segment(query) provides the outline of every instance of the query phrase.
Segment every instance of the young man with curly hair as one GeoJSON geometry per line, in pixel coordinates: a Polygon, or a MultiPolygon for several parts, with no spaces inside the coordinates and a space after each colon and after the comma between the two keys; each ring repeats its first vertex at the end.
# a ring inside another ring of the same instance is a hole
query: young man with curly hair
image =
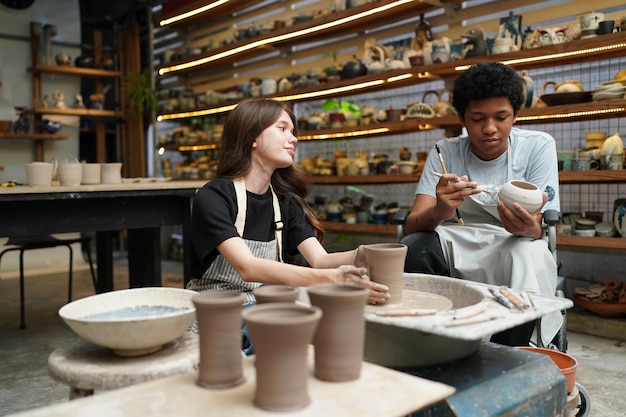
{"type": "MultiPolygon", "coordinates": [[[[520,129],[513,126],[524,101],[522,78],[510,67],[496,62],[485,62],[473,66],[459,75],[455,81],[452,102],[467,133],[463,136],[440,140],[428,157],[417,187],[415,200],[404,227],[406,236],[403,240],[409,247],[405,271],[444,275],[496,285],[502,285],[539,294],[553,296],[556,290],[557,266],[545,240],[542,224],[543,212],[548,209],[559,210],[558,176],[556,148],[554,138],[543,132],[520,129]],[[524,180],[532,183],[545,192],[543,206],[533,214],[516,204],[512,211],[497,199],[497,190],[509,180],[524,180]],[[440,155],[449,173],[436,177],[433,172],[442,172],[440,155]]],[[[508,345],[528,345],[535,324],[531,322],[493,336],[492,341],[508,345]]],[[[544,319],[543,340],[549,342],[560,328],[561,318],[559,312],[544,319]]]]}

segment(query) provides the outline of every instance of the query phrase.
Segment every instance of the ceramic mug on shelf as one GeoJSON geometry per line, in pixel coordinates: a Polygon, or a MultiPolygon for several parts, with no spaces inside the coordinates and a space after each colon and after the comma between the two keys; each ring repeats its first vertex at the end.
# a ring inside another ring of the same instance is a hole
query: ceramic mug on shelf
{"type": "Polygon", "coordinates": [[[51,186],[52,180],[53,179],[54,165],[53,163],[43,162],[33,162],[25,164],[26,173],[29,186],[43,186],[47,187],[51,186]]]}
{"type": "Polygon", "coordinates": [[[122,182],[121,171],[122,163],[105,163],[101,165],[101,184],[118,184],[122,182]]]}
{"type": "Polygon", "coordinates": [[[573,171],[578,171],[595,170],[599,168],[599,162],[595,160],[592,160],[588,158],[573,158],[571,162],[571,166],[573,171]]]}

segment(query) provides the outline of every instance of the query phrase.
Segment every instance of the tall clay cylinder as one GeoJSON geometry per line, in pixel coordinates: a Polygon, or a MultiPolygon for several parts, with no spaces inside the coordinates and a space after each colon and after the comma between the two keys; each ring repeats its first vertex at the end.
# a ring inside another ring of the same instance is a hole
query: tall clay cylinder
{"type": "Polygon", "coordinates": [[[388,285],[391,298],[387,300],[386,305],[402,303],[404,268],[407,251],[407,246],[399,243],[380,243],[374,244],[362,245],[365,254],[369,277],[372,281],[383,284],[388,285]]]}
{"type": "Polygon", "coordinates": [[[221,291],[207,291],[196,294],[192,299],[196,309],[199,337],[200,360],[197,384],[207,388],[225,388],[240,384],[244,381],[241,347],[241,310],[244,299],[243,294],[237,292],[221,291]]]}
{"type": "Polygon", "coordinates": [[[356,380],[360,377],[364,351],[365,327],[364,311],[367,301],[369,290],[355,285],[343,284],[318,284],[307,288],[311,304],[320,308],[323,314],[314,337],[315,357],[315,376],[320,380],[332,382],[340,382],[356,380]]]}
{"type": "Polygon", "coordinates": [[[273,302],[295,302],[298,298],[299,293],[297,288],[285,285],[275,284],[265,284],[253,290],[253,294],[255,297],[257,304],[261,304],[273,302]]]}
{"type": "Polygon", "coordinates": [[[245,321],[255,348],[256,386],[253,403],[258,408],[270,411],[285,411],[303,408],[310,403],[308,388],[309,371],[307,361],[307,349],[312,340],[322,314],[318,307],[301,305],[294,303],[269,303],[247,308],[241,312],[245,321]]]}

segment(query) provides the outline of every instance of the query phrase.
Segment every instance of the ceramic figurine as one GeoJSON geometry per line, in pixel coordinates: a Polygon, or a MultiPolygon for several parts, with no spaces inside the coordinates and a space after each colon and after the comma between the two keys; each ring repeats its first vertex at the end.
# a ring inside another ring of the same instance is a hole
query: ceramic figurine
{"type": "Polygon", "coordinates": [[[85,108],[82,95],[78,94],[75,97],[74,108],[85,108]]]}
{"type": "Polygon", "coordinates": [[[461,36],[466,40],[466,44],[473,47],[466,53],[465,58],[468,58],[480,56],[484,56],[488,54],[487,44],[484,38],[483,31],[479,28],[473,28],[461,36]]]}
{"type": "Polygon", "coordinates": [[[64,94],[59,90],[57,90],[53,93],[54,107],[61,109],[63,109],[67,108],[66,104],[64,100],[64,94]]]}

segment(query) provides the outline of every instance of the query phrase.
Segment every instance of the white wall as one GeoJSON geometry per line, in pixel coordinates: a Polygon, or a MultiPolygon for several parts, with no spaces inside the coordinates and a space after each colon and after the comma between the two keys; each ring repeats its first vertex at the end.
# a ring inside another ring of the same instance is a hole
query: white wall
{"type": "MultiPolygon", "coordinates": [[[[26,69],[31,66],[30,25],[31,21],[56,25],[58,34],[53,38],[53,55],[65,50],[73,59],[80,54],[80,14],[78,0],[39,0],[26,10],[16,10],[0,5],[0,80],[3,84],[0,88],[0,120],[16,120],[14,106],[25,106],[32,107],[32,90],[31,75],[26,69]]],[[[0,173],[0,182],[11,180],[26,183],[24,164],[33,160],[33,141],[18,139],[0,139],[0,166],[5,167],[0,173]]],[[[44,148],[44,160],[63,159],[70,155],[78,157],[79,138],[78,127],[72,126],[64,126],[60,132],[69,136],[67,140],[46,141],[44,148]]],[[[68,252],[66,248],[32,251],[26,255],[27,268],[36,270],[45,267],[62,270],[68,261],[68,252]]],[[[51,96],[53,91],[59,90],[64,93],[66,105],[72,106],[74,95],[80,93],[80,81],[77,77],[55,76],[43,76],[42,93],[51,96]]],[[[0,272],[2,278],[14,276],[18,267],[17,253],[13,252],[3,256],[0,272]]],[[[82,263],[78,246],[75,250],[75,261],[82,263]]],[[[0,237],[0,250],[7,240],[0,237]]]]}

